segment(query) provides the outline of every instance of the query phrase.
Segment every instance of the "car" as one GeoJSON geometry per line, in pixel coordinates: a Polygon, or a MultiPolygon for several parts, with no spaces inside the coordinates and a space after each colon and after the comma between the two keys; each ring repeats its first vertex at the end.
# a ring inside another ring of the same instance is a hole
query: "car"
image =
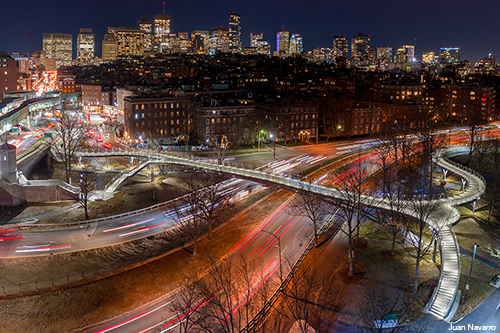
{"type": "Polygon", "coordinates": [[[102,142],[102,137],[101,136],[97,136],[96,139],[97,142],[102,142]]]}

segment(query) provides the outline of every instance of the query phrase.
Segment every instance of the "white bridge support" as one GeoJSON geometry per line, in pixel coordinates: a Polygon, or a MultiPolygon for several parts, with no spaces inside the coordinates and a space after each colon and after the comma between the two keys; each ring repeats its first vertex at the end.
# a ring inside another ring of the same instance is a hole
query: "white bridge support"
{"type": "MultiPolygon", "coordinates": [[[[428,227],[438,231],[438,237],[441,247],[441,271],[438,285],[426,307],[426,311],[440,320],[447,318],[450,314],[458,289],[461,265],[458,244],[451,225],[461,217],[457,206],[474,202],[483,195],[486,185],[483,177],[476,172],[463,166],[446,159],[443,154],[446,150],[458,148],[456,147],[449,147],[439,151],[435,158],[435,163],[465,180],[462,192],[458,195],[446,198],[442,196],[438,199],[430,197],[424,199],[435,201],[438,205],[429,218],[428,227]]],[[[227,174],[237,178],[247,179],[293,190],[301,190],[305,189],[329,198],[343,200],[344,198],[337,189],[316,184],[285,176],[268,173],[261,171],[228,165],[211,163],[197,160],[193,157],[187,158],[172,152],[159,153],[128,150],[130,151],[96,152],[80,152],[76,156],[89,157],[116,156],[129,156],[132,162],[133,157],[144,158],[148,160],[130,171],[119,174],[106,188],[106,192],[114,192],[125,180],[134,175],[149,164],[167,164],[180,165],[214,171],[227,174]]],[[[387,198],[363,196],[362,200],[372,207],[390,210],[391,206],[387,198]]],[[[419,213],[408,207],[404,213],[417,219],[419,213]]]]}

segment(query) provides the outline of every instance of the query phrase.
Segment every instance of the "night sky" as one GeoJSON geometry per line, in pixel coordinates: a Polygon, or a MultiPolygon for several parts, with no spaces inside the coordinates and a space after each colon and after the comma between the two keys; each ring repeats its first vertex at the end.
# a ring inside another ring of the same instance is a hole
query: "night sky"
{"type": "MultiPolygon", "coordinates": [[[[276,46],[276,33],[283,26],[292,33],[301,33],[306,51],[317,47],[332,46],[332,34],[346,35],[349,39],[359,32],[371,35],[371,47],[392,46],[394,51],[403,44],[413,44],[416,37],[416,54],[419,58],[423,52],[432,51],[438,53],[441,46],[461,46],[461,60],[467,59],[473,63],[490,53],[500,58],[499,34],[500,30],[500,2],[496,0],[421,0],[417,1],[399,0],[347,0],[343,1],[325,0],[252,0],[240,1],[218,0],[203,1],[199,0],[167,1],[165,13],[171,16],[171,32],[198,30],[209,30],[214,26],[228,26],[229,10],[234,8],[242,17],[242,46],[249,46],[249,34],[263,32],[274,50],[276,46]]],[[[0,51],[26,53],[26,33],[29,41],[29,52],[42,49],[42,33],[73,33],[73,49],[80,28],[92,28],[96,38],[96,55],[101,57],[101,43],[108,26],[135,27],[141,15],[148,15],[152,21],[154,14],[162,14],[162,0],[89,0],[85,1],[69,0],[25,0],[21,1],[2,1],[0,8],[0,51]]]]}

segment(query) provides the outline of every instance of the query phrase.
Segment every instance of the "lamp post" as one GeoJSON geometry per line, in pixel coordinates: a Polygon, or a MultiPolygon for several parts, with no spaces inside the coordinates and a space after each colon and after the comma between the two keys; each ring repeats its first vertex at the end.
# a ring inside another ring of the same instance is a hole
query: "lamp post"
{"type": "Polygon", "coordinates": [[[274,139],[273,134],[270,134],[270,136],[273,141],[273,159],[275,159],[275,137],[274,139]]]}
{"type": "Polygon", "coordinates": [[[260,232],[262,232],[267,233],[271,235],[278,240],[279,256],[280,274],[280,280],[281,284],[280,286],[280,290],[282,290],[283,280],[282,270],[281,255],[281,251],[280,238],[278,237],[273,233],[269,231],[264,230],[260,230],[260,232]]]}

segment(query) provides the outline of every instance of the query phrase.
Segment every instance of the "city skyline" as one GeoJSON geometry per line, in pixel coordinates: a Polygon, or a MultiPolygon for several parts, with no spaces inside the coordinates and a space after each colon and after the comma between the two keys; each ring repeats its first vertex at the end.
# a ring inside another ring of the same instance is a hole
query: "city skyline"
{"type": "MultiPolygon", "coordinates": [[[[165,14],[171,16],[171,32],[199,30],[208,30],[215,26],[227,26],[230,9],[236,10],[241,16],[241,39],[243,47],[248,46],[250,33],[258,34],[262,32],[271,45],[272,51],[276,49],[275,34],[283,28],[292,34],[300,33],[303,38],[305,51],[320,47],[332,47],[332,34],[343,35],[350,39],[360,32],[371,36],[370,48],[392,46],[394,50],[405,44],[413,44],[416,38],[415,54],[420,57],[423,52],[435,51],[444,46],[460,46],[462,60],[477,61],[490,53],[494,55],[500,54],[500,47],[487,42],[495,38],[495,32],[500,24],[494,18],[495,10],[485,10],[478,14],[477,8],[493,9],[498,6],[480,6],[485,0],[470,4],[465,1],[444,1],[437,3],[426,0],[419,2],[419,6],[408,7],[395,1],[373,2],[363,0],[334,4],[327,1],[317,0],[304,7],[303,3],[295,0],[265,2],[260,0],[250,3],[233,3],[229,1],[217,0],[212,2],[192,1],[183,3],[167,2],[165,6],[165,14]]],[[[26,54],[27,47],[30,53],[42,49],[42,33],[68,33],[73,35],[74,44],[80,28],[92,28],[96,37],[96,55],[101,56],[101,42],[109,26],[118,27],[135,27],[141,16],[148,15],[150,21],[163,10],[162,2],[157,0],[136,2],[130,0],[97,2],[92,0],[84,7],[58,0],[46,4],[29,0],[25,2],[28,10],[22,15],[29,24],[20,24],[15,14],[17,9],[13,3],[6,3],[0,15],[1,28],[0,44],[5,51],[26,54]]]]}

